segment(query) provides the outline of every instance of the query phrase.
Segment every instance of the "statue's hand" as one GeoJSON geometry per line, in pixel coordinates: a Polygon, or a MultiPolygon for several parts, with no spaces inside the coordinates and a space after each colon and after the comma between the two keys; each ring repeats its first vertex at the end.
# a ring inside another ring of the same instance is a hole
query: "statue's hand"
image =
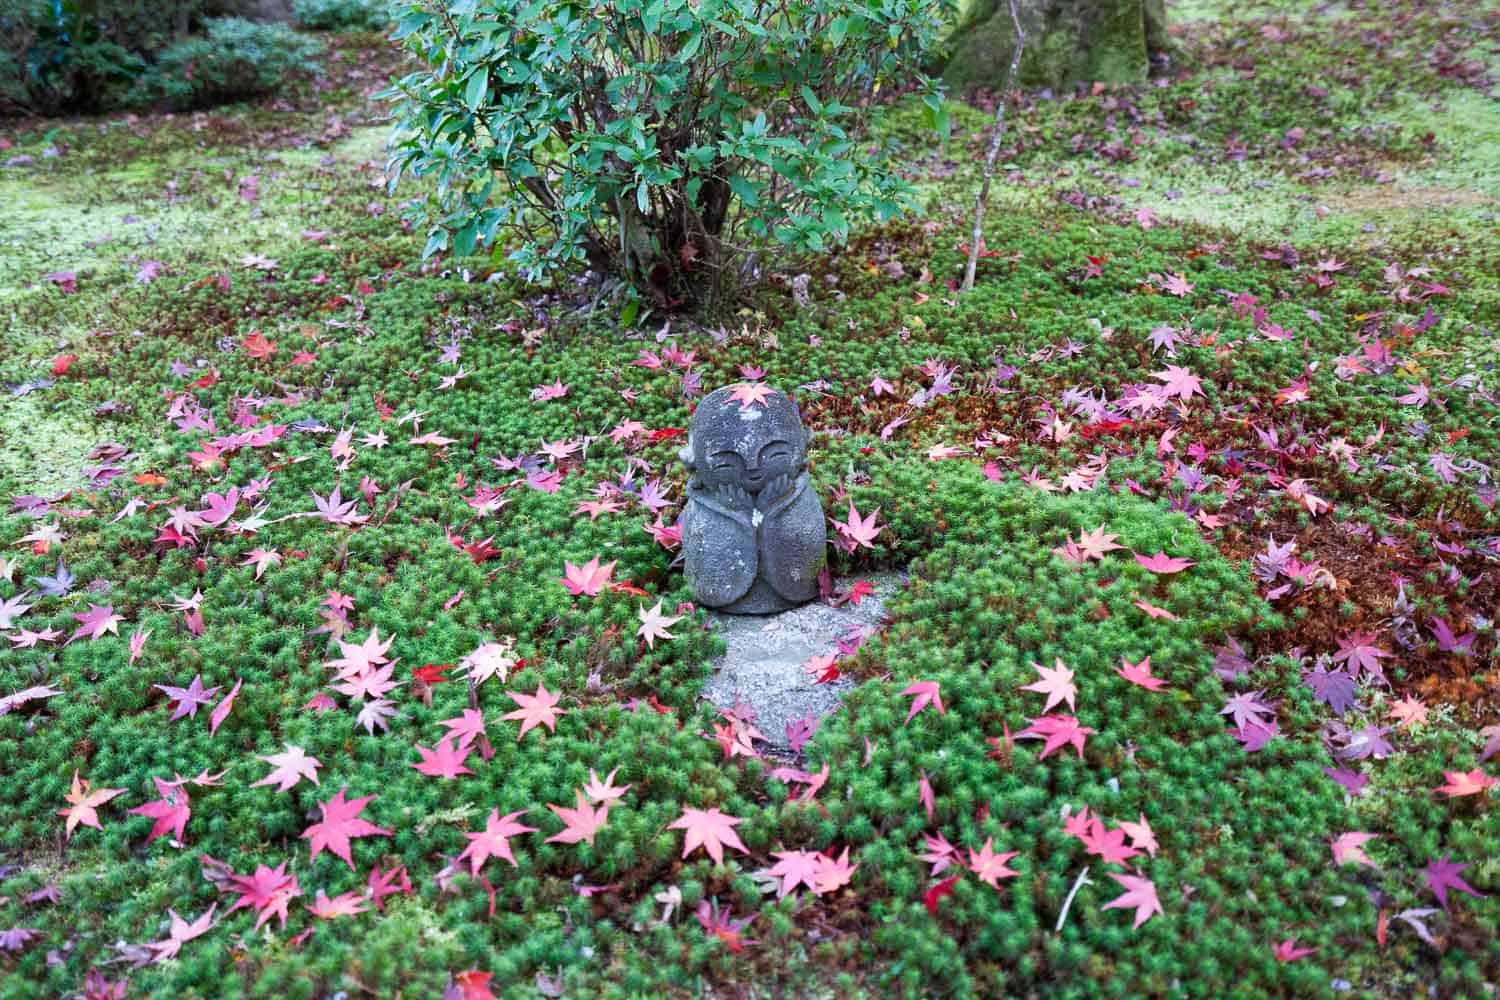
{"type": "Polygon", "coordinates": [[[763,511],[767,510],[773,505],[786,497],[792,488],[793,481],[790,477],[783,475],[775,477],[767,482],[757,497],[757,506],[763,511]]]}
{"type": "Polygon", "coordinates": [[[739,485],[735,483],[721,483],[713,494],[714,499],[727,510],[748,513],[754,506],[751,496],[739,485]]]}

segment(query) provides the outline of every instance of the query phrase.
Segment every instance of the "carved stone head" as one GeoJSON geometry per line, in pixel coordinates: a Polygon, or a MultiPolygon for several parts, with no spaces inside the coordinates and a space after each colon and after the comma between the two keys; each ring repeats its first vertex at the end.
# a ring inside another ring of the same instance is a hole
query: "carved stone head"
{"type": "Polygon", "coordinates": [[[808,432],[803,426],[797,405],[782,391],[771,389],[764,401],[744,405],[732,396],[733,385],[710,392],[697,406],[690,422],[688,444],[679,455],[691,474],[690,487],[711,490],[724,485],[737,485],[751,495],[758,494],[770,481],[794,479],[806,469],[808,432]]]}

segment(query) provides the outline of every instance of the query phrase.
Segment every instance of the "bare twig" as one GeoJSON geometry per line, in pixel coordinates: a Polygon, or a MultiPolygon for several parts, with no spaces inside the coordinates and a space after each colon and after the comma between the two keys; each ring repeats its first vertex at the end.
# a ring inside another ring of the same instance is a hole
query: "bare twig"
{"type": "Polygon", "coordinates": [[[1018,10],[1018,0],[1008,0],[1009,10],[1016,35],[1016,40],[1006,78],[1004,89],[997,102],[995,127],[989,145],[980,189],[976,195],[972,230],[968,258],[961,292],[972,291],[980,251],[983,219],[1000,147],[1005,131],[1005,108],[1014,86],[1025,44],[1025,37],[1018,10]]]}
{"type": "Polygon", "coordinates": [[[1055,932],[1060,932],[1064,925],[1072,903],[1079,889],[1084,885],[1095,884],[1088,878],[1089,868],[1087,865],[1079,874],[1065,900],[1054,929],[1055,932]]]}

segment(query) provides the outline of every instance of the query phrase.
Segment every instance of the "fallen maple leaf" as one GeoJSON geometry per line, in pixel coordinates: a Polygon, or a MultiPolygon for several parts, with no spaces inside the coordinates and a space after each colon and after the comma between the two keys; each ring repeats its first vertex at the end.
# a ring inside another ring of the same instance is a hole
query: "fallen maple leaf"
{"type": "Polygon", "coordinates": [[[1135,558],[1138,564],[1154,573],[1166,575],[1177,573],[1197,564],[1192,560],[1178,557],[1169,557],[1161,550],[1149,557],[1135,553],[1135,558]]]}
{"type": "Polygon", "coordinates": [[[308,912],[321,919],[328,920],[343,916],[348,916],[366,912],[366,897],[352,889],[330,899],[320,888],[313,905],[304,907],[308,912]]]}
{"type": "Polygon", "coordinates": [[[1045,668],[1033,662],[1029,665],[1040,675],[1041,679],[1029,685],[1022,686],[1020,690],[1043,693],[1048,697],[1042,711],[1047,712],[1060,702],[1066,701],[1070,710],[1076,710],[1075,701],[1077,690],[1073,682],[1074,673],[1063,662],[1059,657],[1055,657],[1055,668],[1045,668]]]}
{"type": "Polygon", "coordinates": [[[1492,788],[1500,785],[1500,778],[1491,778],[1477,768],[1470,772],[1443,771],[1447,784],[1435,789],[1437,793],[1446,795],[1451,798],[1455,797],[1482,794],[1492,788]]]}
{"type": "Polygon", "coordinates": [[[959,880],[959,876],[951,876],[930,887],[924,894],[924,903],[930,915],[936,916],[938,903],[942,898],[952,895],[953,887],[959,880]]]}
{"type": "Polygon", "coordinates": [[[349,839],[370,836],[392,836],[392,832],[357,817],[375,796],[374,794],[352,800],[345,800],[346,788],[341,788],[332,799],[319,805],[323,819],[311,825],[301,834],[301,838],[310,839],[311,861],[315,859],[324,848],[344,860],[352,871],[354,867],[351,854],[349,839]]]}
{"type": "Polygon", "coordinates": [[[226,881],[227,891],[236,893],[240,896],[226,911],[226,915],[242,907],[253,907],[257,910],[256,930],[273,915],[279,917],[281,928],[285,929],[288,905],[292,899],[300,897],[302,893],[295,874],[286,873],[286,862],[282,862],[274,870],[263,864],[251,875],[228,874],[226,881]]]}
{"type": "Polygon", "coordinates": [[[71,790],[65,796],[65,801],[71,804],[69,808],[58,810],[56,814],[66,817],[66,839],[70,839],[75,827],[80,824],[98,829],[102,829],[97,816],[97,808],[123,793],[126,789],[92,789],[88,781],[80,779],[79,773],[75,767],[71,790]]]}
{"type": "Polygon", "coordinates": [[[608,815],[608,804],[595,808],[586,800],[583,790],[575,790],[576,808],[568,808],[548,803],[548,808],[564,821],[565,827],[562,831],[545,839],[547,843],[557,842],[567,844],[586,842],[592,847],[597,833],[605,825],[608,815]]]}
{"type": "Polygon", "coordinates": [[[1347,832],[1333,839],[1330,844],[1335,866],[1340,866],[1348,862],[1352,862],[1374,868],[1380,867],[1364,852],[1363,845],[1369,841],[1378,838],[1376,834],[1360,832],[1347,832]]]}
{"type": "Polygon", "coordinates": [[[910,685],[902,692],[902,696],[915,696],[904,724],[909,723],[916,714],[930,704],[936,707],[939,714],[946,714],[940,696],[939,683],[934,681],[919,681],[910,685]]]}
{"type": "Polygon", "coordinates": [[[1087,736],[1096,733],[1092,728],[1081,726],[1077,718],[1070,715],[1045,715],[1038,718],[1029,720],[1030,724],[1027,728],[1015,734],[1015,739],[1038,738],[1046,740],[1039,759],[1043,759],[1064,745],[1072,744],[1080,760],[1087,736]]]}
{"type": "Polygon", "coordinates": [[[518,822],[518,818],[525,814],[526,810],[519,810],[501,817],[497,809],[492,809],[483,832],[463,834],[471,842],[459,856],[458,860],[469,859],[471,875],[477,875],[484,863],[491,857],[498,857],[510,863],[514,867],[518,866],[509,844],[509,838],[538,830],[518,822]]]}
{"type": "Polygon", "coordinates": [[[277,792],[286,792],[297,784],[300,779],[305,777],[315,785],[319,784],[317,770],[322,764],[317,758],[308,756],[302,748],[286,743],[284,753],[256,758],[273,765],[273,770],[259,781],[252,783],[252,787],[277,783],[277,792]]]}
{"type": "Polygon", "coordinates": [[[599,559],[596,555],[581,567],[565,561],[565,577],[560,580],[571,595],[597,596],[610,581],[616,560],[600,566],[599,559]]]}
{"type": "Polygon", "coordinates": [[[884,526],[876,527],[875,522],[881,507],[876,507],[870,514],[862,518],[850,499],[846,523],[829,519],[839,533],[846,541],[848,551],[853,552],[856,547],[874,548],[873,541],[880,532],[884,530],[884,526]]]}
{"type": "Polygon", "coordinates": [[[682,815],[669,825],[667,829],[681,829],[685,831],[684,846],[682,854],[684,858],[696,848],[702,847],[716,863],[722,863],[724,846],[732,847],[743,853],[749,853],[732,827],[744,820],[723,814],[717,807],[707,810],[684,807],[682,815]]]}
{"type": "Polygon", "coordinates": [[[1102,909],[1125,908],[1136,908],[1133,928],[1138,928],[1154,914],[1163,914],[1154,884],[1149,880],[1138,876],[1117,874],[1110,871],[1109,876],[1128,891],[1105,905],[1102,909]]]}
{"type": "Polygon", "coordinates": [[[507,695],[521,707],[502,716],[506,720],[519,720],[522,724],[516,740],[523,739],[527,732],[538,725],[544,725],[549,732],[554,732],[557,719],[561,714],[566,714],[566,710],[555,708],[561,696],[550,692],[539,682],[535,695],[529,695],[519,692],[507,692],[507,695]]]}
{"type": "Polygon", "coordinates": [[[659,598],[655,605],[649,611],[641,603],[638,613],[641,623],[635,634],[645,640],[649,648],[654,648],[654,640],[658,638],[670,640],[676,638],[666,629],[682,619],[683,615],[669,616],[662,614],[662,602],[659,598]]]}
{"type": "Polygon", "coordinates": [[[159,798],[138,807],[128,810],[129,814],[146,816],[156,820],[146,840],[148,844],[169,830],[173,830],[173,839],[180,843],[183,839],[185,826],[191,815],[189,796],[185,788],[179,783],[168,782],[152,776],[159,798]]]}
{"type": "Polygon", "coordinates": [[[464,761],[473,750],[470,744],[460,744],[456,749],[449,735],[436,744],[435,748],[430,749],[417,745],[415,748],[423,760],[408,765],[426,776],[453,779],[465,774],[474,774],[472,770],[464,766],[464,761]]]}
{"type": "Polygon", "coordinates": [[[1451,863],[1449,854],[1445,854],[1442,859],[1431,862],[1421,871],[1429,888],[1437,897],[1444,910],[1448,909],[1447,891],[1451,888],[1479,898],[1483,895],[1472,888],[1465,880],[1460,877],[1460,873],[1470,867],[1469,863],[1451,863]]]}
{"type": "Polygon", "coordinates": [[[992,848],[992,838],[988,836],[980,851],[969,850],[970,868],[980,880],[993,887],[998,889],[998,879],[1017,876],[1019,872],[1006,866],[1005,862],[1014,857],[1019,853],[1014,851],[995,854],[992,848]]]}
{"type": "Polygon", "coordinates": [[[1288,938],[1278,943],[1273,946],[1273,955],[1278,962],[1289,962],[1294,961],[1316,952],[1317,948],[1297,946],[1295,938],[1288,938]]]}
{"type": "Polygon", "coordinates": [[[1165,685],[1165,680],[1153,675],[1149,655],[1138,663],[1133,664],[1126,658],[1122,656],[1122,666],[1116,669],[1116,673],[1131,683],[1155,692],[1161,691],[1165,685]]]}

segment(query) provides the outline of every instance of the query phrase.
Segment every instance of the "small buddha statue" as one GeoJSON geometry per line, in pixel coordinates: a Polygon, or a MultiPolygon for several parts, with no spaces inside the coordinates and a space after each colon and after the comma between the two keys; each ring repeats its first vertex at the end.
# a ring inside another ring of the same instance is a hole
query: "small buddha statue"
{"type": "Polygon", "coordinates": [[[825,519],[819,499],[810,486],[806,468],[806,448],[811,435],[803,426],[798,406],[782,392],[754,383],[720,388],[700,401],[690,421],[688,443],[679,453],[690,474],[681,525],[686,577],[700,605],[731,613],[769,614],[812,601],[818,592],[818,578],[826,559],[825,519]]]}

